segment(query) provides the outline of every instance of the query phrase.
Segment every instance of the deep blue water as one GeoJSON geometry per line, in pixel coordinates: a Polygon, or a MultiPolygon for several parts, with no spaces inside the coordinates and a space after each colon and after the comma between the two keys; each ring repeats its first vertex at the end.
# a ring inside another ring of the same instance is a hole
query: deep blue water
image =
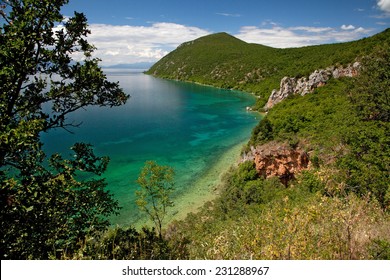
{"type": "Polygon", "coordinates": [[[68,149],[73,143],[82,141],[94,145],[96,155],[108,155],[111,159],[108,169],[104,175],[107,180],[109,189],[113,192],[123,208],[119,217],[113,218],[113,223],[127,224],[136,220],[140,215],[134,203],[134,191],[137,187],[135,181],[146,160],[154,160],[161,165],[170,165],[175,169],[177,194],[185,192],[187,188],[191,188],[191,184],[210,168],[221,155],[232,147],[248,139],[252,129],[258,122],[258,115],[246,111],[246,107],[254,104],[255,98],[248,94],[209,87],[194,84],[163,80],[139,73],[124,72],[108,73],[108,78],[113,81],[119,81],[121,86],[131,97],[127,104],[121,107],[107,108],[92,107],[74,113],[70,118],[82,123],[81,127],[72,129],[73,135],[61,129],[54,130],[44,136],[45,148],[48,153],[61,152],[69,155],[68,149]]]}

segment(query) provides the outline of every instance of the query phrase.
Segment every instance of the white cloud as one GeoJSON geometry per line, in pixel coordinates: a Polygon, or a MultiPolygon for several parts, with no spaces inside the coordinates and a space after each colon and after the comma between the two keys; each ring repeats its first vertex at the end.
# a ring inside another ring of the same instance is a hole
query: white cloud
{"type": "Polygon", "coordinates": [[[264,20],[261,24],[263,26],[271,25],[272,26],[278,26],[279,24],[271,20],[267,19],[268,20],[264,20]]]}
{"type": "Polygon", "coordinates": [[[365,33],[367,34],[371,31],[362,27],[360,27],[354,30],[355,35],[356,34],[361,33],[361,34],[365,34],[365,33]]]}
{"type": "Polygon", "coordinates": [[[268,28],[259,28],[255,26],[245,26],[240,29],[239,34],[236,34],[236,37],[247,42],[252,43],[258,43],[270,46],[277,47],[284,47],[297,46],[302,44],[303,38],[297,38],[292,31],[278,27],[268,28]]]}
{"type": "Polygon", "coordinates": [[[241,17],[241,15],[239,14],[223,13],[215,13],[218,15],[229,17],[241,17]]]}
{"type": "Polygon", "coordinates": [[[387,13],[390,13],[390,0],[377,0],[377,4],[379,8],[383,11],[387,13]]]}
{"type": "MultiPolygon", "coordinates": [[[[152,23],[148,26],[144,26],[93,24],[89,26],[91,33],[87,38],[89,42],[97,47],[94,55],[102,60],[102,65],[107,66],[119,64],[129,64],[141,62],[154,62],[160,59],[181,44],[209,34],[210,32],[201,28],[166,22],[160,22],[156,23],[152,23]]],[[[250,43],[256,43],[278,48],[297,47],[355,40],[371,33],[372,30],[362,28],[349,25],[343,25],[339,28],[324,27],[300,26],[285,28],[274,22],[268,20],[260,26],[243,26],[238,33],[233,35],[240,39],[250,43]]],[[[80,58],[76,54],[75,59],[80,58]]]]}
{"type": "Polygon", "coordinates": [[[196,27],[186,26],[173,23],[162,22],[158,23],[154,23],[150,26],[137,26],[123,25],[119,26],[103,24],[92,24],[88,26],[92,33],[87,38],[89,42],[97,47],[94,55],[102,60],[102,65],[106,66],[120,64],[128,64],[140,62],[153,62],[158,60],[182,43],[209,34],[208,31],[196,27]]]}
{"type": "Polygon", "coordinates": [[[343,25],[340,29],[327,27],[316,27],[302,26],[286,28],[279,26],[274,26],[271,28],[267,28],[252,26],[246,26],[241,28],[239,33],[235,35],[238,38],[247,42],[256,43],[279,48],[297,47],[330,43],[350,41],[360,39],[362,35],[371,33],[371,30],[362,28],[362,27],[352,29],[352,26],[343,25]]]}
{"type": "Polygon", "coordinates": [[[351,25],[342,25],[341,28],[343,30],[354,30],[355,28],[355,26],[351,25]]]}
{"type": "Polygon", "coordinates": [[[320,33],[333,30],[329,27],[312,27],[298,26],[300,27],[295,27],[289,28],[289,30],[294,31],[304,31],[312,33],[320,33]]]}

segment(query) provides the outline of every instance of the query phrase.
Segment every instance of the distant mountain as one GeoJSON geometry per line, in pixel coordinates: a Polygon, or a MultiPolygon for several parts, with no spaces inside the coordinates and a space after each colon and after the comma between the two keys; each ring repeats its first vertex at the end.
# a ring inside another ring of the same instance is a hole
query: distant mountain
{"type": "Polygon", "coordinates": [[[125,64],[120,64],[107,66],[103,66],[104,69],[138,69],[145,70],[150,68],[154,63],[152,62],[139,62],[141,63],[125,64]]]}
{"type": "Polygon", "coordinates": [[[278,88],[281,79],[286,76],[291,77],[307,76],[315,70],[335,65],[346,65],[355,61],[361,57],[370,53],[377,45],[381,45],[386,42],[390,43],[390,28],[380,33],[371,37],[351,42],[296,48],[280,49],[268,47],[263,45],[246,43],[226,33],[219,33],[206,36],[184,43],[164,57],[150,68],[147,73],[158,77],[200,83],[224,88],[241,90],[254,93],[260,97],[258,106],[263,106],[274,88],[278,88]]]}

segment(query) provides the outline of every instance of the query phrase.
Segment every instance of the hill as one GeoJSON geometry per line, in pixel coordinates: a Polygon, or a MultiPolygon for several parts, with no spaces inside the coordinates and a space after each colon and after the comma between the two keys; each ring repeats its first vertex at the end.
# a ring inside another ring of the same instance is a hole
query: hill
{"type": "Polygon", "coordinates": [[[188,214],[185,219],[173,222],[165,227],[161,236],[152,229],[144,228],[139,232],[132,228],[117,227],[97,236],[83,240],[81,248],[73,254],[62,256],[73,259],[253,259],[335,259],[390,259],[390,84],[390,63],[389,30],[373,37],[349,43],[281,50],[253,44],[248,44],[225,33],[210,35],[182,45],[151,68],[150,73],[157,76],[235,88],[256,89],[258,93],[269,86],[278,87],[281,76],[296,77],[309,74],[315,69],[348,64],[358,59],[361,66],[358,74],[351,77],[332,78],[323,86],[306,95],[292,95],[272,107],[253,130],[248,144],[243,150],[240,164],[234,166],[223,176],[221,185],[215,186],[216,198],[202,206],[197,212],[188,214]]]}
{"type": "Polygon", "coordinates": [[[329,80],[326,86],[319,87],[305,96],[293,95],[272,107],[252,132],[252,136],[242,156],[242,162],[224,175],[224,182],[219,188],[219,196],[213,201],[202,207],[198,213],[190,215],[184,220],[171,225],[167,231],[176,244],[182,240],[188,241],[187,249],[190,259],[390,259],[390,98],[390,51],[389,44],[377,47],[372,54],[362,57],[360,74],[356,76],[329,80]]]}
{"type": "Polygon", "coordinates": [[[318,87],[310,94],[304,96],[292,95],[274,106],[253,130],[249,143],[243,150],[241,163],[225,174],[223,182],[218,189],[218,197],[201,208],[198,213],[188,215],[187,219],[170,224],[165,234],[171,244],[188,244],[176,251],[191,259],[390,259],[390,129],[389,77],[390,73],[390,28],[383,32],[372,37],[353,42],[289,49],[277,49],[244,42],[225,33],[210,35],[182,45],[153,66],[148,73],[161,77],[190,81],[253,92],[263,97],[257,106],[262,106],[274,88],[278,88],[282,78],[307,76],[314,71],[332,66],[345,66],[358,60],[361,67],[357,75],[329,80],[325,86],[318,87]]]}
{"type": "Polygon", "coordinates": [[[307,76],[315,70],[334,65],[345,65],[353,62],[357,59],[370,53],[375,47],[390,41],[390,28],[380,33],[371,37],[352,42],[313,46],[299,48],[279,49],[256,44],[247,43],[226,33],[218,33],[202,37],[193,41],[184,43],[152,66],[147,73],[158,77],[200,83],[228,89],[235,89],[254,93],[260,97],[258,107],[262,107],[265,103],[274,88],[278,88],[281,79],[286,76],[293,77],[307,76]]]}

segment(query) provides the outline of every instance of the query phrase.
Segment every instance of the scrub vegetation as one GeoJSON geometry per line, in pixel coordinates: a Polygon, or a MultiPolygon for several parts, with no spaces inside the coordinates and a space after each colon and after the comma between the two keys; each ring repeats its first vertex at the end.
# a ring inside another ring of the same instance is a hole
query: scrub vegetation
{"type": "Polygon", "coordinates": [[[253,131],[249,146],[262,145],[271,141],[282,142],[301,146],[309,153],[312,164],[310,169],[302,172],[285,187],[277,177],[266,179],[259,176],[254,163],[250,161],[241,164],[225,175],[224,185],[220,187],[220,197],[202,208],[201,212],[189,216],[186,220],[174,223],[170,228],[170,235],[184,237],[191,241],[187,247],[191,259],[390,259],[390,177],[390,125],[388,119],[390,62],[389,47],[378,48],[375,53],[365,58],[363,71],[359,77],[333,80],[327,85],[306,96],[287,99],[274,107],[253,131]]]}
{"type": "Polygon", "coordinates": [[[200,83],[228,89],[235,89],[253,93],[259,97],[256,107],[260,109],[264,106],[273,89],[278,88],[282,77],[298,77],[308,76],[316,70],[326,68],[330,66],[345,66],[368,53],[376,46],[390,41],[390,29],[371,37],[352,42],[283,49],[274,48],[256,44],[247,43],[226,33],[219,33],[206,36],[183,44],[163,58],[148,70],[147,73],[164,78],[200,83]]]}
{"type": "Polygon", "coordinates": [[[46,156],[43,150],[40,135],[54,128],[66,128],[77,124],[67,122],[67,114],[87,106],[120,106],[129,98],[116,83],[109,83],[92,54],[94,48],[84,39],[89,33],[85,16],[77,13],[63,24],[64,29],[54,29],[55,25],[64,20],[60,11],[66,0],[10,0],[0,2],[0,185],[0,259],[390,259],[390,116],[390,62],[389,29],[372,37],[354,42],[292,49],[276,49],[244,42],[224,33],[207,36],[184,44],[152,67],[149,72],[157,76],[253,92],[260,96],[258,106],[262,107],[272,89],[277,88],[283,76],[299,77],[332,65],[344,65],[360,60],[362,67],[361,74],[353,78],[331,79],[326,85],[303,97],[293,96],[274,106],[255,128],[244,151],[269,143],[282,143],[305,149],[310,159],[310,168],[298,174],[285,185],[277,177],[265,178],[259,175],[255,162],[246,161],[228,171],[218,189],[218,197],[184,219],[164,226],[163,222],[167,207],[174,205],[169,196],[174,184],[173,169],[148,161],[139,176],[138,206],[149,214],[156,228],[110,227],[109,217],[118,211],[118,203],[106,189],[107,184],[102,176],[109,162],[108,158],[94,155],[93,146],[83,143],[74,144],[70,158],[57,154],[46,156]],[[74,62],[71,58],[76,51],[84,56],[83,63],[74,62]]]}

